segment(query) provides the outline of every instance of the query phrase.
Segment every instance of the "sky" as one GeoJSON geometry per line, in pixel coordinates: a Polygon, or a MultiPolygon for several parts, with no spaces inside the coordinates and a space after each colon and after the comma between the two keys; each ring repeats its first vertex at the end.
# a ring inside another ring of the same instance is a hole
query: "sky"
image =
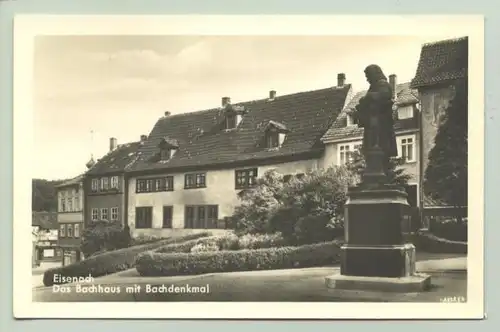
{"type": "Polygon", "coordinates": [[[415,74],[422,44],[456,36],[189,36],[123,36],[36,36],[35,41],[34,70],[34,156],[37,161],[34,177],[52,180],[71,178],[85,171],[85,164],[92,155],[97,159],[108,153],[110,137],[115,137],[120,144],[139,140],[141,134],[149,134],[157,120],[167,111],[174,114],[219,107],[223,96],[228,96],[235,102],[266,98],[271,90],[277,90],[277,96],[298,92],[324,88],[336,85],[338,73],[346,73],[346,83],[352,84],[355,92],[368,88],[363,72],[366,66],[373,63],[380,65],[386,75],[396,74],[398,83],[409,82],[415,74]]]}

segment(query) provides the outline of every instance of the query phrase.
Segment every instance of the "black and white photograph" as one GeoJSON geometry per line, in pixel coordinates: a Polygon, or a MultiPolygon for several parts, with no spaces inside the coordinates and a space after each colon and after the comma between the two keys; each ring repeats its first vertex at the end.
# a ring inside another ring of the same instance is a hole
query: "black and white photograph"
{"type": "Polygon", "coordinates": [[[483,19],[476,16],[404,17],[268,16],[197,16],[40,18],[24,16],[15,27],[14,110],[15,172],[14,261],[15,315],[20,317],[111,318],[480,318],[483,313],[483,19]],[[28,238],[28,216],[31,212],[31,244],[28,238]]]}

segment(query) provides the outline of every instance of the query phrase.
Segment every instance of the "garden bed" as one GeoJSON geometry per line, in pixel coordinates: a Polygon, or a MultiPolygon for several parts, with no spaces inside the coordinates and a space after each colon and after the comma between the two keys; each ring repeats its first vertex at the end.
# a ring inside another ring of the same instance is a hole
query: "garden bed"
{"type": "Polygon", "coordinates": [[[283,247],[260,249],[226,250],[219,251],[185,252],[163,252],[148,251],[138,255],[135,266],[139,274],[143,276],[162,276],[193,275],[209,273],[280,269],[299,268],[330,265],[338,263],[340,259],[340,244],[336,241],[327,242],[294,247],[283,247]]]}
{"type": "Polygon", "coordinates": [[[45,286],[50,286],[56,283],[66,283],[64,282],[54,282],[54,276],[58,275],[61,277],[86,277],[88,276],[97,277],[126,270],[134,266],[137,255],[149,250],[154,250],[160,247],[177,243],[181,243],[187,241],[212,235],[210,232],[194,234],[179,237],[173,237],[160,241],[107,252],[97,255],[76,263],[65,266],[50,269],[45,272],[43,280],[45,286]]]}

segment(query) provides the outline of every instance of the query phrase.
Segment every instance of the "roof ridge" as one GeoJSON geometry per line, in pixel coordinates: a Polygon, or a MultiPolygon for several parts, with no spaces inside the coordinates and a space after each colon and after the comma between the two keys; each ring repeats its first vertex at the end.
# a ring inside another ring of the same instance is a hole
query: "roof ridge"
{"type": "MultiPolygon", "coordinates": [[[[313,89],[309,90],[290,93],[283,95],[276,96],[274,99],[275,100],[285,97],[297,96],[298,95],[303,94],[320,91],[334,88],[341,89],[351,89],[351,83],[343,85],[342,87],[333,86],[317,89],[313,89]]],[[[197,114],[205,112],[209,112],[223,109],[220,107],[213,107],[213,108],[191,111],[180,113],[173,114],[166,116],[161,117],[161,119],[169,119],[175,117],[180,117],[184,116],[197,114]]],[[[255,103],[264,101],[269,98],[261,98],[259,99],[254,99],[245,101],[233,102],[230,104],[234,105],[238,105],[250,103],[255,103]]]]}
{"type": "Polygon", "coordinates": [[[423,47],[427,47],[431,46],[440,45],[451,43],[457,43],[468,39],[468,36],[463,36],[461,37],[451,38],[437,41],[425,43],[421,46],[423,47]]]}

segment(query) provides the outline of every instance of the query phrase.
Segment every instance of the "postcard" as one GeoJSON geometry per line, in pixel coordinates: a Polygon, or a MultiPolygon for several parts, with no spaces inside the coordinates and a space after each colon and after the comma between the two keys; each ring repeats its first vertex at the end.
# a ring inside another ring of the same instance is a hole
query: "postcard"
{"type": "Polygon", "coordinates": [[[303,319],[479,319],[484,316],[483,293],[484,28],[481,16],[202,16],[109,16],[19,15],[14,20],[14,317],[23,318],[303,319]],[[31,238],[28,232],[31,213],[31,238]]]}

